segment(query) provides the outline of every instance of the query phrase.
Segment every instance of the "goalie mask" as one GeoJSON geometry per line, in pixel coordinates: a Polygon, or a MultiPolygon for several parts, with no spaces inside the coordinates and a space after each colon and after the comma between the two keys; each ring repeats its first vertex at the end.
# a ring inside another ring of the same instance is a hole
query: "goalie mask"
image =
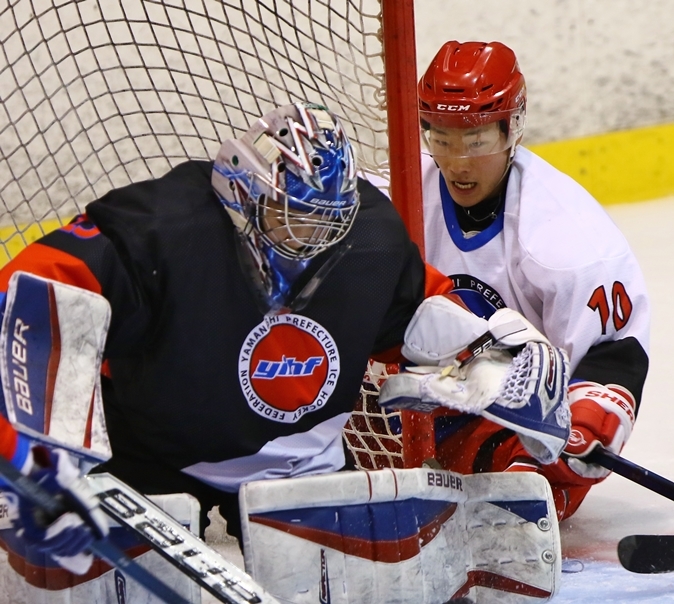
{"type": "Polygon", "coordinates": [[[230,216],[240,236],[240,256],[245,273],[252,278],[257,293],[262,295],[264,310],[276,310],[289,306],[292,285],[314,257],[342,240],[351,227],[359,205],[354,152],[339,119],[323,106],[306,103],[296,103],[275,109],[261,118],[240,138],[225,141],[215,160],[212,179],[214,190],[230,216]]]}
{"type": "Polygon", "coordinates": [[[526,108],[526,85],[514,53],[510,48],[498,42],[487,43],[450,41],[443,45],[420,80],[418,86],[419,109],[423,138],[428,152],[434,156],[459,157],[471,157],[489,155],[510,149],[510,160],[524,132],[526,108]]]}

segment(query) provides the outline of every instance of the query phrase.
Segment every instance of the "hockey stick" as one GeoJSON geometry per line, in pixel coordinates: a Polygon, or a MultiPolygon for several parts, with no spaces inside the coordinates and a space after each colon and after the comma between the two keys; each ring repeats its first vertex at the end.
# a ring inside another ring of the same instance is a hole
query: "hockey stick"
{"type": "Polygon", "coordinates": [[[631,572],[643,574],[654,574],[674,572],[674,535],[630,535],[621,539],[617,549],[619,560],[622,566],[631,572]]]}
{"type": "Polygon", "coordinates": [[[587,463],[591,463],[599,465],[620,475],[664,497],[674,501],[674,482],[673,482],[622,457],[603,448],[597,447],[587,456],[582,460],[587,463]]]}
{"type": "Polygon", "coordinates": [[[513,319],[508,322],[496,325],[471,342],[460,352],[456,356],[455,363],[458,369],[474,360],[477,356],[501,342],[505,338],[526,331],[530,328],[537,333],[533,326],[528,327],[526,323],[519,319],[513,319]]]}
{"type": "MultiPolygon", "coordinates": [[[[93,541],[90,547],[91,552],[95,554],[113,566],[120,569],[154,595],[166,602],[181,604],[191,604],[186,599],[130,558],[113,544],[106,540],[93,541]]],[[[50,518],[56,518],[68,511],[62,503],[29,478],[25,476],[8,461],[0,456],[0,474],[4,479],[17,494],[29,500],[44,511],[50,518]]]]}
{"type": "Polygon", "coordinates": [[[457,368],[460,368],[471,362],[480,354],[494,346],[498,340],[489,330],[470,343],[460,352],[456,356],[456,364],[457,368]]]}
{"type": "MultiPolygon", "coordinates": [[[[659,573],[674,572],[674,535],[630,535],[621,539],[617,548],[618,557],[622,566],[630,572],[639,573],[659,573]]],[[[589,463],[595,463],[653,491],[674,502],[674,482],[602,448],[596,448],[583,460],[589,463]]]]}
{"type": "Polygon", "coordinates": [[[112,475],[108,474],[94,474],[87,476],[88,483],[100,499],[102,509],[124,527],[132,531],[179,570],[221,601],[230,604],[281,604],[246,573],[202,541],[195,535],[145,497],[112,475]]]}
{"type": "MultiPolygon", "coordinates": [[[[100,501],[101,509],[115,521],[138,536],[155,551],[188,577],[225,604],[279,604],[279,602],[254,581],[250,576],[209,546],[146,498],[115,477],[109,474],[94,474],[86,476],[88,483],[100,501]]],[[[109,541],[95,541],[90,548],[92,552],[113,566],[120,569],[146,589],[164,601],[173,604],[190,604],[190,602],[130,558],[109,541]]],[[[30,479],[22,474],[8,461],[0,457],[0,474],[16,493],[28,499],[41,508],[51,517],[55,518],[67,511],[63,504],[30,479]]]]}

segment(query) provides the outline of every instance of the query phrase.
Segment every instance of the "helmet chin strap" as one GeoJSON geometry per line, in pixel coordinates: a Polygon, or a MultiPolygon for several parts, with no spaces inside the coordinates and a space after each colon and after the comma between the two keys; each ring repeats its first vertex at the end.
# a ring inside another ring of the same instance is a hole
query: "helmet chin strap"
{"type": "Polygon", "coordinates": [[[503,180],[508,174],[513,161],[515,153],[520,141],[519,140],[514,143],[510,149],[509,155],[503,174],[497,183],[497,187],[500,186],[503,180]]]}
{"type": "Polygon", "coordinates": [[[505,179],[509,173],[510,168],[512,164],[514,157],[519,141],[516,141],[510,149],[509,155],[502,175],[497,183],[494,188],[494,190],[498,189],[502,184],[505,179]]]}
{"type": "Polygon", "coordinates": [[[511,147],[508,162],[506,168],[506,172],[507,172],[511,165],[517,148],[521,142],[523,135],[522,133],[518,138],[511,147]]]}

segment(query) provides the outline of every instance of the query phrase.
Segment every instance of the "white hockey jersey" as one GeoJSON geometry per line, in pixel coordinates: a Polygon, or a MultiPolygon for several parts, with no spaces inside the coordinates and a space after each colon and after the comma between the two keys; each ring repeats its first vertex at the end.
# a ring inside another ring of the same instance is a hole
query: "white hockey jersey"
{"type": "MultiPolygon", "coordinates": [[[[528,150],[520,146],[516,152],[508,181],[504,209],[493,223],[481,232],[465,235],[457,222],[454,205],[440,172],[432,158],[424,154],[422,161],[426,260],[454,280],[455,289],[474,312],[486,317],[503,305],[518,310],[549,338],[552,343],[568,350],[573,373],[591,348],[602,343],[630,339],[629,349],[640,348],[637,364],[629,360],[626,365],[643,365],[641,383],[645,377],[649,339],[650,309],[644,279],[635,257],[623,235],[597,201],[577,183],[528,150]]],[[[605,383],[609,380],[583,375],[582,379],[594,379],[605,383]]]]}

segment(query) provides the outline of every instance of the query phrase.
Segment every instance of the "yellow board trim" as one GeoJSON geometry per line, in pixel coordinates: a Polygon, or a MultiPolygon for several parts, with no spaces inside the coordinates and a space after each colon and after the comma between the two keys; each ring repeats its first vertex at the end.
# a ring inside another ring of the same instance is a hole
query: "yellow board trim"
{"type": "Polygon", "coordinates": [[[667,124],[536,145],[524,145],[529,149],[584,186],[598,200],[604,205],[648,200],[674,195],[674,124],[667,124]]]}
{"type": "Polygon", "coordinates": [[[51,219],[29,225],[21,226],[20,230],[15,226],[0,227],[0,241],[2,244],[0,247],[0,268],[6,264],[28,245],[41,237],[45,234],[54,230],[60,227],[61,223],[55,219],[51,219]]]}
{"type": "MultiPolygon", "coordinates": [[[[581,184],[601,203],[607,205],[648,200],[674,195],[674,124],[666,124],[534,145],[524,145],[532,151],[581,184]]],[[[14,226],[0,227],[0,268],[18,254],[28,243],[61,226],[57,220],[48,220],[27,227],[20,232],[14,226]]]]}

